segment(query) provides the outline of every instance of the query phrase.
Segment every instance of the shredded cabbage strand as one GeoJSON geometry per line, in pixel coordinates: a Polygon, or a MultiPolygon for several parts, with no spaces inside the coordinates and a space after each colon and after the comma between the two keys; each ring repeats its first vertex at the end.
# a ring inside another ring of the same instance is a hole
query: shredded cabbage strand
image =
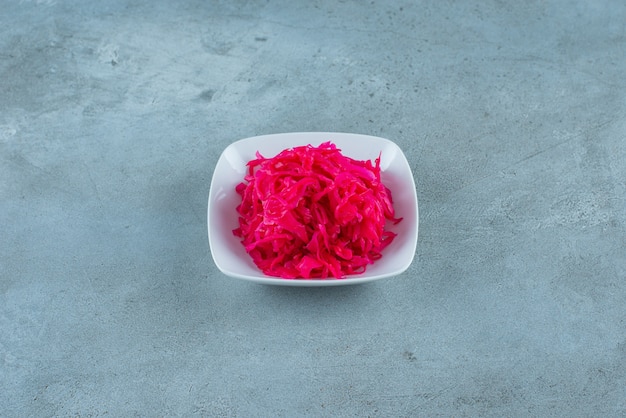
{"type": "Polygon", "coordinates": [[[265,158],[258,151],[255,159],[248,162],[248,172],[243,181],[235,187],[242,200],[236,209],[239,215],[239,227],[232,231],[239,238],[255,264],[266,275],[288,279],[339,278],[365,272],[366,267],[382,257],[381,251],[392,242],[396,234],[385,229],[388,220],[395,224],[403,219],[395,217],[391,192],[381,181],[380,156],[373,162],[356,160],[346,156],[330,141],[316,147],[309,145],[285,149],[273,158],[265,158]]]}

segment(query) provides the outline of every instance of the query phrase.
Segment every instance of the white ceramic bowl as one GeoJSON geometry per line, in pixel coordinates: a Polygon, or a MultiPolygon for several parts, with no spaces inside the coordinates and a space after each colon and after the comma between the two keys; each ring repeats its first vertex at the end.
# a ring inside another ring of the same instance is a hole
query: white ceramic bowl
{"type": "Polygon", "coordinates": [[[218,268],[226,275],[263,284],[294,286],[332,286],[362,283],[398,275],[406,270],[413,261],[418,237],[418,205],[415,185],[409,164],[401,149],[392,141],[378,137],[347,133],[306,132],[265,135],[240,140],[229,145],[223,152],[216,165],[211,184],[208,202],[208,238],[213,259],[218,268]],[[242,200],[235,190],[236,185],[243,181],[247,169],[246,163],[254,158],[257,151],[267,158],[273,157],[284,149],[308,144],[317,146],[326,141],[334,143],[345,156],[360,160],[374,160],[381,154],[381,180],[391,190],[396,216],[404,219],[388,229],[398,234],[393,242],[382,251],[382,258],[369,265],[364,273],[339,279],[285,279],[268,276],[256,267],[238,238],[231,233],[238,225],[237,206],[242,200]]]}

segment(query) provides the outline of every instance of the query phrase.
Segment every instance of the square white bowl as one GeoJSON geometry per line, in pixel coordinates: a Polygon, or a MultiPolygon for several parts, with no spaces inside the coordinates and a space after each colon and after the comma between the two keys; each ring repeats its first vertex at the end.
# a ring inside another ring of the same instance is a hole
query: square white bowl
{"type": "Polygon", "coordinates": [[[263,284],[293,286],[331,286],[356,284],[399,275],[409,267],[414,258],[418,235],[418,205],[415,184],[409,164],[402,150],[392,141],[382,138],[360,134],[321,132],[304,132],[300,133],[286,133],[258,136],[240,140],[229,145],[222,153],[216,165],[211,183],[208,204],[208,236],[212,257],[218,269],[228,276],[263,284]],[[243,180],[247,170],[247,162],[254,159],[257,151],[267,158],[273,157],[284,149],[305,145],[317,146],[328,141],[334,143],[344,155],[359,160],[375,160],[380,154],[381,180],[391,190],[396,216],[404,218],[401,222],[388,228],[397,235],[391,244],[383,250],[381,258],[368,266],[364,273],[343,278],[309,279],[284,279],[265,275],[253,262],[238,237],[234,236],[232,231],[238,227],[238,215],[236,208],[242,199],[234,189],[243,180]]]}

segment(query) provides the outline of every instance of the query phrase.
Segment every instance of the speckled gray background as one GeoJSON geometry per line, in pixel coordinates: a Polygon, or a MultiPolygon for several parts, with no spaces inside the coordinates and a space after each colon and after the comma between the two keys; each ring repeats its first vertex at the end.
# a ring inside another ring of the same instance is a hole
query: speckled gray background
{"type": "Polygon", "coordinates": [[[47,416],[626,416],[626,4],[622,1],[286,1],[139,1],[1,0],[0,17],[0,416],[47,416]],[[403,275],[360,286],[319,289],[266,287],[224,277],[211,261],[206,231],[206,205],[212,171],[221,152],[230,142],[252,135],[292,131],[355,132],[391,138],[405,151],[414,174],[420,205],[420,236],[414,263],[403,275]]]}

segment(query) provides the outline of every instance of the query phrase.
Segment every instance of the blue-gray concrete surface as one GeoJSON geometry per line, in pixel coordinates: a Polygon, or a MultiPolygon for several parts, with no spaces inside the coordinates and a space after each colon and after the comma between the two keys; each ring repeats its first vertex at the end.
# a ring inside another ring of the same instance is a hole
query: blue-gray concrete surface
{"type": "Polygon", "coordinates": [[[0,11],[0,416],[578,416],[626,416],[626,4],[622,1],[355,1],[137,1],[3,0],[0,11]],[[224,277],[211,261],[206,231],[206,203],[213,169],[221,151],[232,141],[253,135],[292,131],[356,132],[390,138],[404,150],[413,170],[420,204],[420,232],[415,261],[405,274],[364,285],[317,289],[268,287],[224,277]]]}

